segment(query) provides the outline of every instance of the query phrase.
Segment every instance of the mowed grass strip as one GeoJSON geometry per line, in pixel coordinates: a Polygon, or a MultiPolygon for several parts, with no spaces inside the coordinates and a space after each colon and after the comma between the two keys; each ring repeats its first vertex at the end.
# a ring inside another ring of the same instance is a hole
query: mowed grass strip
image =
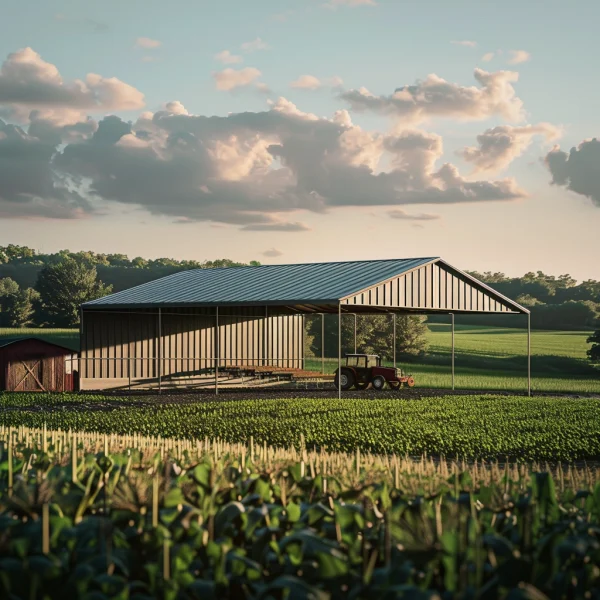
{"type": "Polygon", "coordinates": [[[309,447],[350,452],[358,447],[367,452],[409,455],[443,455],[447,457],[524,460],[567,460],[600,459],[600,399],[589,398],[575,399],[551,397],[479,396],[451,396],[410,400],[391,396],[375,399],[263,399],[224,401],[200,401],[196,403],[135,406],[135,397],[127,406],[112,410],[93,410],[94,401],[107,401],[102,396],[65,395],[65,399],[90,403],[91,407],[83,411],[69,410],[68,401],[61,410],[50,410],[57,401],[57,396],[35,395],[37,410],[27,410],[20,394],[2,394],[0,398],[0,406],[14,410],[0,412],[0,424],[69,429],[121,434],[140,433],[146,435],[194,439],[221,438],[231,442],[244,442],[253,437],[255,441],[285,447],[300,444],[301,434],[309,447]],[[43,410],[46,401],[48,410],[43,410]]]}

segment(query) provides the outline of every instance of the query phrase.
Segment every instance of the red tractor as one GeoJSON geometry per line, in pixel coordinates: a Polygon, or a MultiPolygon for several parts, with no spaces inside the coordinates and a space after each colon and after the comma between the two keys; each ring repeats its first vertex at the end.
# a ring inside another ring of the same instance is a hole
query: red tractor
{"type": "Polygon", "coordinates": [[[355,354],[346,354],[345,359],[345,365],[341,367],[341,376],[336,368],[334,383],[337,390],[341,383],[341,389],[345,391],[354,388],[360,390],[367,389],[370,385],[377,390],[383,390],[387,383],[392,389],[399,389],[403,383],[411,387],[416,384],[412,375],[405,375],[400,368],[381,367],[381,359],[378,355],[355,354]]]}

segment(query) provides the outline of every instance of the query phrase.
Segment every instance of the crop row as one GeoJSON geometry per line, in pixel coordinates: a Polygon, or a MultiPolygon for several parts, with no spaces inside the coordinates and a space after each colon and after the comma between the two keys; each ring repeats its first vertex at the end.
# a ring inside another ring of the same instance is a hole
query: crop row
{"type": "Polygon", "coordinates": [[[268,398],[159,404],[140,397],[141,406],[137,406],[134,398],[116,408],[104,401],[100,410],[93,409],[102,397],[68,396],[57,410],[60,397],[0,395],[0,406],[21,402],[23,408],[0,412],[0,424],[96,431],[111,434],[138,434],[193,439],[218,437],[229,442],[245,442],[252,437],[258,442],[280,446],[299,445],[302,436],[307,446],[337,451],[353,452],[357,447],[366,452],[405,455],[443,455],[447,457],[524,460],[567,460],[598,459],[600,455],[600,399],[588,398],[515,397],[507,396],[448,396],[413,399],[391,398],[347,399],[268,398]],[[77,402],[86,406],[86,410],[77,410],[77,402]]]}
{"type": "Polygon", "coordinates": [[[300,461],[285,461],[286,451],[262,445],[236,446],[217,440],[199,442],[53,431],[0,429],[0,598],[117,598],[123,600],[241,598],[255,599],[432,598],[595,598],[600,590],[600,483],[594,470],[582,469],[574,486],[576,468],[555,482],[550,473],[495,467],[443,473],[445,467],[428,461],[390,465],[386,457],[371,457],[363,464],[360,454],[337,458],[300,449],[300,461]],[[352,483],[336,476],[334,461],[350,466],[356,477],[352,483]],[[417,474],[420,489],[409,493],[404,484],[417,474]],[[134,443],[140,448],[113,452],[134,443]],[[386,466],[397,471],[391,481],[386,466]]]}

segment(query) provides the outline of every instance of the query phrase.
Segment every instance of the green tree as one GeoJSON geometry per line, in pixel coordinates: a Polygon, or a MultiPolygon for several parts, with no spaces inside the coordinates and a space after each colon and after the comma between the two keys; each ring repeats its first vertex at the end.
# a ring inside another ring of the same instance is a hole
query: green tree
{"type": "Polygon", "coordinates": [[[22,290],[15,296],[10,316],[10,326],[19,328],[28,327],[34,325],[35,310],[36,304],[39,300],[39,293],[32,288],[22,290]]]}
{"type": "Polygon", "coordinates": [[[8,277],[0,279],[0,327],[12,327],[11,320],[14,307],[17,298],[20,292],[20,288],[17,282],[8,277]]]}
{"type": "Polygon", "coordinates": [[[598,329],[590,336],[587,339],[587,343],[593,344],[587,351],[587,355],[590,361],[596,363],[600,363],[600,319],[597,324],[598,329]]]}
{"type": "Polygon", "coordinates": [[[56,263],[46,265],[39,273],[36,288],[40,295],[41,312],[45,321],[54,326],[71,327],[79,325],[79,306],[83,303],[109,294],[112,290],[112,286],[107,286],[98,280],[95,266],[68,257],[56,263]]]}
{"type": "MultiPolygon", "coordinates": [[[[378,354],[389,361],[393,356],[393,321],[391,315],[357,315],[357,351],[361,353],[378,354]]],[[[403,355],[417,355],[423,353],[427,346],[426,338],[427,326],[424,318],[418,316],[396,315],[396,354],[398,359],[403,355]]],[[[307,317],[307,353],[317,357],[321,354],[321,315],[307,317]]],[[[336,357],[338,353],[338,315],[325,315],[325,357],[336,357]]],[[[354,352],[354,315],[342,315],[342,354],[354,352]]]]}

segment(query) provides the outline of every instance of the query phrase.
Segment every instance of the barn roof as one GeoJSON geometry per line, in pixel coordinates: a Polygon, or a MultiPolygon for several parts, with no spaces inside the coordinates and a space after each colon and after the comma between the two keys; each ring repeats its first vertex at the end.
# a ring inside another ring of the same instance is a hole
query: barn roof
{"type": "Polygon", "coordinates": [[[0,349],[10,345],[23,342],[32,340],[60,348],[72,353],[77,352],[73,348],[60,344],[35,336],[21,336],[23,337],[0,338],[0,349]]]}
{"type": "Polygon", "coordinates": [[[280,306],[298,312],[337,312],[339,304],[352,305],[352,312],[388,311],[439,312],[499,312],[528,313],[526,309],[467,274],[453,267],[438,257],[276,265],[186,270],[83,304],[83,308],[93,310],[170,307],[280,306]]]}

